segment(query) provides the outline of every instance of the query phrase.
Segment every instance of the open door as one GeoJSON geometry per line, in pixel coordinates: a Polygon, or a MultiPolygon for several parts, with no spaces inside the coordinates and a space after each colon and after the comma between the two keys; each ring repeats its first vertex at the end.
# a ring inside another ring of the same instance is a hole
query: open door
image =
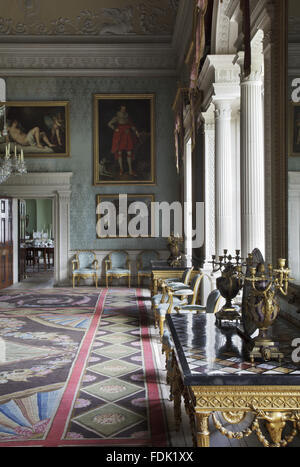
{"type": "Polygon", "coordinates": [[[25,246],[26,226],[26,202],[23,200],[19,200],[18,203],[18,247],[18,272],[19,270],[18,278],[19,282],[26,278],[26,250],[25,246]]]}
{"type": "Polygon", "coordinates": [[[13,284],[13,248],[12,225],[12,198],[0,198],[0,289],[6,288],[13,284]]]}

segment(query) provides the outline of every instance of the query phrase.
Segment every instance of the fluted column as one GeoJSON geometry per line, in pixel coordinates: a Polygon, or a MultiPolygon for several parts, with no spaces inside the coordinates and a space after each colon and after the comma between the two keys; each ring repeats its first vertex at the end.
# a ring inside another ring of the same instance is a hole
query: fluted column
{"type": "Polygon", "coordinates": [[[205,263],[211,261],[211,257],[215,254],[215,183],[215,126],[214,105],[211,105],[209,109],[206,112],[202,113],[205,148],[205,193],[205,263]]]}
{"type": "Polygon", "coordinates": [[[238,63],[241,65],[241,233],[242,255],[244,258],[255,248],[259,248],[263,255],[265,255],[265,196],[264,173],[264,148],[263,125],[262,86],[262,71],[261,62],[257,62],[253,65],[251,74],[247,77],[244,76],[243,67],[243,59],[244,53],[239,55],[238,63]]]}
{"type": "Polygon", "coordinates": [[[220,256],[225,248],[230,251],[234,250],[232,230],[233,214],[232,209],[233,205],[232,196],[232,175],[231,152],[231,101],[227,99],[214,99],[215,109],[215,194],[216,254],[220,256]]]}

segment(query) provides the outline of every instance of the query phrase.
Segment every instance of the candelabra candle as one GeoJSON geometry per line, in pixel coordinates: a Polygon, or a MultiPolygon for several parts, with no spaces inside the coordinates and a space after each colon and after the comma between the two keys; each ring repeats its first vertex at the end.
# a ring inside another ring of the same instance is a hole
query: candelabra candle
{"type": "Polygon", "coordinates": [[[21,175],[27,173],[26,165],[25,164],[23,150],[21,150],[19,156],[17,153],[17,144],[14,148],[14,153],[12,157],[10,151],[10,143],[5,144],[5,155],[0,157],[0,184],[7,180],[10,176],[15,175],[21,175]]]}
{"type": "Polygon", "coordinates": [[[219,255],[218,261],[216,261],[216,255],[212,255],[212,261],[210,262],[213,266],[213,272],[215,273],[219,271],[222,271],[227,265],[231,264],[238,265],[241,263],[242,259],[240,256],[240,250],[235,250],[236,255],[234,258],[230,253],[228,256],[228,250],[226,249],[224,250],[223,251],[223,255],[219,255]]]}

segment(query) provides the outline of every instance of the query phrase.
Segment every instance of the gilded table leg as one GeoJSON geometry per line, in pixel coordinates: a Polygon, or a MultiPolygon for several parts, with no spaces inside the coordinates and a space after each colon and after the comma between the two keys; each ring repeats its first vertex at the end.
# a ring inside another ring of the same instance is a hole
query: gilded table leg
{"type": "Polygon", "coordinates": [[[210,445],[210,437],[208,421],[209,421],[210,412],[196,412],[197,428],[197,447],[209,447],[210,445]]]}
{"type": "Polygon", "coordinates": [[[189,390],[189,388],[185,386],[183,390],[183,396],[185,405],[185,409],[187,414],[189,418],[193,444],[196,448],[197,446],[196,428],[195,423],[195,409],[194,411],[195,402],[192,394],[189,390]]]}
{"type": "Polygon", "coordinates": [[[160,316],[159,319],[159,324],[160,336],[162,339],[164,332],[164,326],[165,320],[165,316],[160,316]]]}
{"type": "Polygon", "coordinates": [[[174,409],[175,427],[176,431],[179,431],[181,423],[181,400],[182,392],[181,388],[182,384],[181,383],[181,379],[178,371],[176,366],[174,378],[172,382],[172,393],[174,404],[174,409]]]}

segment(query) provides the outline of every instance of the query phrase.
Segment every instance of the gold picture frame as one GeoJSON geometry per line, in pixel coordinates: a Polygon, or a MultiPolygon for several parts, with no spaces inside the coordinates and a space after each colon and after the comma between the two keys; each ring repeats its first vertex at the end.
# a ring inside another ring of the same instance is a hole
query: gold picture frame
{"type": "Polygon", "coordinates": [[[69,102],[65,101],[22,101],[12,102],[0,102],[1,113],[0,111],[1,126],[4,130],[4,134],[0,139],[0,152],[4,153],[6,144],[9,143],[12,151],[15,146],[19,152],[22,148],[25,157],[70,157],[69,112],[69,102]]]}
{"type": "MultiPolygon", "coordinates": [[[[127,213],[129,205],[137,201],[142,202],[147,204],[148,212],[148,231],[147,235],[140,235],[139,237],[127,235],[128,236],[120,234],[119,229],[119,204],[120,196],[126,196],[123,194],[97,194],[96,197],[96,234],[97,238],[152,238],[155,232],[154,219],[153,211],[151,205],[155,200],[155,194],[126,194],[127,200],[127,213]],[[117,222],[116,229],[116,235],[101,235],[99,223],[101,216],[99,212],[99,207],[100,203],[105,201],[113,203],[115,207],[116,211],[116,218],[117,222]]],[[[132,215],[128,214],[127,218],[127,222],[126,229],[128,234],[128,227],[130,220],[138,214],[132,215]]]]}
{"type": "Polygon", "coordinates": [[[294,157],[300,157],[300,103],[290,103],[289,124],[288,132],[289,136],[289,156],[294,157]]]}
{"type": "Polygon", "coordinates": [[[94,185],[156,185],[155,162],[155,94],[150,94],[94,94],[93,100],[94,114],[94,185]]]}

